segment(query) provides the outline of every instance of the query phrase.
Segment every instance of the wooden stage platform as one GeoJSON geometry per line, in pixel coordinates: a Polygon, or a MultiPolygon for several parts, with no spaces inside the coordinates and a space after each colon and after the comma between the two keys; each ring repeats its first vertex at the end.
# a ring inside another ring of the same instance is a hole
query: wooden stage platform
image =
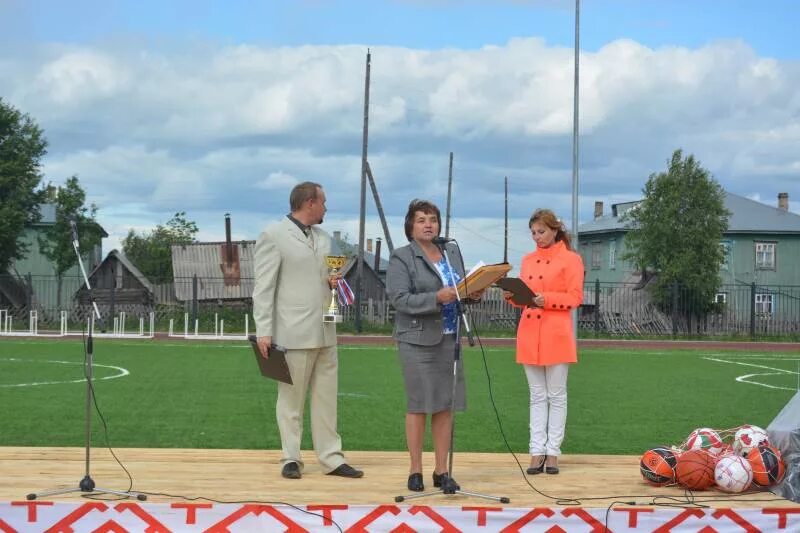
{"type": "MultiPolygon", "coordinates": [[[[133,477],[135,491],[170,494],[176,497],[148,496],[148,503],[181,501],[180,497],[202,497],[224,502],[283,502],[295,505],[330,503],[357,505],[395,504],[395,496],[407,494],[408,461],[406,452],[346,452],[348,461],[366,472],[362,479],[348,479],[324,475],[316,463],[313,452],[304,452],[305,472],[301,480],[287,480],[280,476],[279,451],[119,448],[114,451],[133,477]]],[[[511,507],[534,507],[567,505],[569,499],[584,507],[606,507],[615,502],[633,502],[639,506],[648,506],[672,497],[671,504],[688,503],[686,491],[678,487],[651,487],[640,477],[637,456],[566,455],[561,458],[561,474],[528,476],[522,473],[511,455],[506,453],[457,453],[454,459],[454,476],[465,491],[509,497],[511,507]],[[537,494],[527,482],[552,498],[537,494]]],[[[85,472],[84,448],[0,447],[0,502],[24,500],[27,494],[63,487],[76,487],[85,472]]],[[[794,503],[767,492],[732,495],[715,490],[694,493],[694,501],[715,508],[800,507],[794,503]]],[[[98,487],[119,490],[128,489],[128,478],[106,449],[93,448],[91,452],[91,474],[98,487]]],[[[464,495],[436,495],[407,501],[408,504],[438,506],[493,505],[491,501],[464,495]]],[[[43,498],[54,502],[86,502],[76,493],[43,498]]],[[[429,469],[424,475],[427,490],[433,490],[429,469]]],[[[432,468],[432,454],[425,453],[424,464],[432,468]]],[[[517,455],[524,469],[528,464],[528,455],[517,455]]]]}

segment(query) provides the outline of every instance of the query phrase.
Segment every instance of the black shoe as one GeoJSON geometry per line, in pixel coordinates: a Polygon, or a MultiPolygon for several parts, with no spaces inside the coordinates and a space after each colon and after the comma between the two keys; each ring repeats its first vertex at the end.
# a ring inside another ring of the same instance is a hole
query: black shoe
{"type": "MultiPolygon", "coordinates": [[[[559,470],[558,466],[546,466],[545,469],[545,473],[553,475],[558,474],[559,474],[559,470]]],[[[554,457],[557,462],[557,458],[555,455],[554,457]]]]}
{"type": "Polygon", "coordinates": [[[434,472],[433,475],[433,481],[434,487],[438,488],[450,482],[455,490],[460,490],[460,486],[456,483],[454,479],[450,477],[448,471],[441,474],[434,472]]]}
{"type": "Polygon", "coordinates": [[[413,473],[409,475],[407,485],[408,490],[418,492],[420,492],[424,490],[423,478],[421,473],[413,473]]]}
{"type": "Polygon", "coordinates": [[[336,476],[352,478],[360,478],[364,475],[363,471],[354,468],[348,464],[344,463],[338,467],[334,470],[327,474],[336,476]]]}
{"type": "Polygon", "coordinates": [[[299,466],[297,462],[292,461],[285,464],[282,469],[281,474],[284,478],[291,479],[301,479],[301,474],[299,466]]]}
{"type": "Polygon", "coordinates": [[[538,466],[534,467],[532,466],[527,468],[526,472],[530,475],[535,475],[543,473],[545,469],[546,456],[542,456],[541,462],[538,466]]]}

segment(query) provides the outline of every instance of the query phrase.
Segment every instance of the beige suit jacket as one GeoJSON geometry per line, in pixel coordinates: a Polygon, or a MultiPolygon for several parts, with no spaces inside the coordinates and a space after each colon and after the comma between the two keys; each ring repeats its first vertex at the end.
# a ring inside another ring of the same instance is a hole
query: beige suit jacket
{"type": "Polygon", "coordinates": [[[253,310],[257,336],[272,336],[273,342],[289,349],[311,349],[336,345],[336,331],[334,323],[323,323],[323,314],[330,304],[331,292],[328,283],[328,269],[324,257],[330,254],[331,240],[328,234],[315,226],[311,226],[311,237],[306,237],[296,224],[284,216],[282,221],[270,225],[258,238],[255,250],[254,266],[255,282],[253,296],[253,310]]]}

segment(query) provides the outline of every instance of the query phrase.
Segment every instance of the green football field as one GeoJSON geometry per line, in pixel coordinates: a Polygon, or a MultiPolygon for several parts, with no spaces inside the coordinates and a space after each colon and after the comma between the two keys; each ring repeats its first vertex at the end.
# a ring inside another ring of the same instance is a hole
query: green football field
{"type": "MultiPolygon", "coordinates": [[[[570,369],[567,435],[563,447],[564,453],[638,454],[655,445],[680,443],[694,427],[729,428],[747,423],[766,427],[797,390],[800,355],[795,352],[780,353],[685,349],[582,348],[579,363],[570,369]]],[[[94,350],[96,400],[107,422],[110,444],[115,447],[158,447],[280,449],[275,419],[276,384],[259,376],[250,346],[243,342],[216,343],[96,339],[94,350]]],[[[86,385],[83,381],[84,346],[79,338],[61,340],[1,338],[0,347],[0,446],[83,446],[86,385]]],[[[362,346],[340,345],[339,427],[346,450],[404,450],[404,400],[401,374],[393,346],[362,346]]],[[[511,348],[486,347],[484,354],[476,347],[463,351],[467,378],[468,409],[456,417],[456,451],[507,451],[499,424],[514,452],[527,453],[528,407],[527,383],[511,348]]],[[[101,423],[93,410],[93,446],[105,446],[101,423]]],[[[311,448],[310,432],[306,426],[304,448],[311,448]]]]}

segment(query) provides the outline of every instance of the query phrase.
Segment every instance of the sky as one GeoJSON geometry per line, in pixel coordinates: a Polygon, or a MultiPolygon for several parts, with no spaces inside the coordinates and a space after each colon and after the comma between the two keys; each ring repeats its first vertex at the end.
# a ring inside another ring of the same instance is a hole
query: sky
{"type": "MultiPolygon", "coordinates": [[[[365,63],[367,49],[371,52],[368,157],[395,247],[405,244],[402,219],[412,198],[433,200],[445,212],[450,151],[454,154],[450,236],[457,238],[467,264],[503,260],[503,182],[509,178],[509,260],[514,266],[534,247],[526,223],[534,208],[549,207],[571,228],[573,93],[575,2],[570,0],[218,1],[0,0],[0,98],[35,119],[50,142],[43,164],[44,179],[59,184],[76,174],[109,237],[104,250],[116,249],[129,230],[149,231],[181,210],[198,223],[200,240],[224,240],[224,214],[231,213],[234,239],[256,239],[262,228],[287,213],[289,189],[305,179],[323,183],[330,208],[322,227],[358,240],[365,63]]],[[[611,204],[638,199],[649,174],[662,171],[675,148],[694,155],[726,190],[776,206],[778,192],[789,192],[790,210],[800,213],[800,51],[795,34],[800,18],[795,0],[582,0],[580,21],[579,222],[591,221],[595,201],[611,204]]],[[[384,237],[368,188],[366,238],[384,237]]]]}

